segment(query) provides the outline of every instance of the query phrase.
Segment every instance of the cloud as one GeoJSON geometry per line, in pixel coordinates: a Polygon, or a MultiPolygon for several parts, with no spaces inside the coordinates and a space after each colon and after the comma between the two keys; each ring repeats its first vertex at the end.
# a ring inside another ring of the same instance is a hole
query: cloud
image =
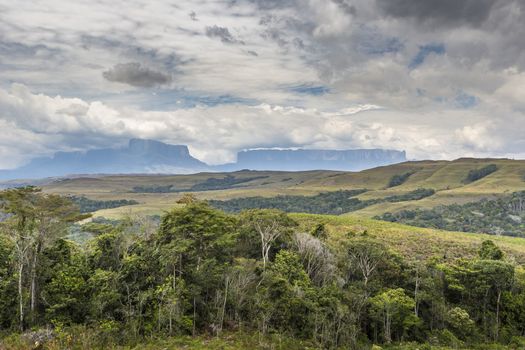
{"type": "Polygon", "coordinates": [[[211,38],[219,38],[223,43],[232,44],[239,43],[244,44],[243,42],[238,40],[233,37],[228,28],[215,25],[213,26],[207,26],[205,32],[206,36],[210,37],[211,38]]]}
{"type": "Polygon", "coordinates": [[[29,2],[7,2],[3,4],[0,23],[0,125],[27,141],[26,156],[4,142],[2,154],[11,154],[9,164],[26,157],[55,151],[115,145],[132,136],[157,138],[167,141],[187,143],[208,161],[216,162],[231,159],[238,147],[303,145],[310,147],[383,147],[407,149],[411,158],[449,158],[464,155],[523,155],[525,143],[521,125],[525,119],[525,100],[522,87],[525,81],[525,8],[522,0],[374,0],[247,0],[205,1],[179,0],[176,7],[171,1],[108,1],[67,3],[63,0],[36,0],[29,2]],[[494,146],[474,144],[476,137],[498,140],[494,146]],[[365,105],[382,107],[345,114],[349,110],[365,105]]]}
{"type": "Polygon", "coordinates": [[[351,5],[351,2],[348,0],[331,0],[335,3],[338,4],[340,8],[348,14],[355,15],[357,14],[357,10],[356,10],[355,6],[351,5]]]}
{"type": "Polygon", "coordinates": [[[464,146],[475,151],[488,151],[497,152],[502,146],[503,142],[495,134],[493,130],[493,125],[490,123],[482,123],[478,124],[465,126],[462,128],[455,131],[456,136],[462,144],[464,146]]]}
{"type": "Polygon", "coordinates": [[[28,159],[28,153],[33,155],[49,155],[57,151],[66,151],[119,146],[134,137],[155,139],[175,144],[187,144],[194,156],[212,164],[219,164],[233,161],[238,150],[249,148],[268,147],[295,147],[329,149],[380,148],[407,150],[409,158],[456,158],[464,155],[491,156],[498,154],[518,154],[525,139],[520,133],[520,123],[487,123],[474,110],[469,113],[452,111],[444,115],[438,112],[421,114],[417,113],[385,111],[380,107],[372,105],[357,105],[342,109],[333,110],[264,104],[250,106],[235,104],[208,106],[162,111],[147,111],[129,108],[118,109],[97,101],[88,102],[77,98],[54,97],[33,93],[24,85],[15,85],[9,90],[0,89],[0,126],[10,129],[9,135],[0,140],[0,153],[8,155],[0,161],[0,168],[21,164],[28,159]]]}
{"type": "Polygon", "coordinates": [[[142,66],[140,63],[134,62],[129,62],[131,63],[117,64],[112,68],[102,73],[104,78],[112,82],[116,82],[131,85],[131,86],[147,88],[167,84],[171,82],[171,76],[158,71],[153,70],[147,67],[142,66]]]}
{"type": "Polygon", "coordinates": [[[413,18],[420,22],[428,23],[434,25],[459,25],[468,24],[478,26],[482,24],[490,15],[492,9],[497,1],[491,0],[420,0],[416,1],[406,0],[377,0],[379,8],[386,14],[394,17],[403,18],[413,18]]]}

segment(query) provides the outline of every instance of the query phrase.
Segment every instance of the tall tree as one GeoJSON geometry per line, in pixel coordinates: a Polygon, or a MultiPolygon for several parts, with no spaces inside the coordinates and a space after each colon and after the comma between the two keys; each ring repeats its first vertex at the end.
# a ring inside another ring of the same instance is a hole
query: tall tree
{"type": "Polygon", "coordinates": [[[3,229],[14,244],[17,268],[19,309],[19,329],[24,330],[26,313],[24,296],[26,287],[24,282],[29,282],[30,308],[31,313],[34,323],[38,296],[38,264],[40,256],[44,247],[66,233],[67,224],[84,219],[90,215],[80,215],[78,207],[67,198],[51,194],[45,194],[38,188],[30,186],[21,188],[10,189],[0,192],[0,210],[7,215],[7,219],[2,222],[3,229]]]}
{"type": "Polygon", "coordinates": [[[254,209],[244,211],[241,215],[240,219],[242,225],[246,230],[240,234],[244,234],[246,240],[253,242],[256,235],[259,241],[260,256],[263,262],[263,269],[265,269],[270,259],[271,253],[278,241],[291,233],[291,228],[297,225],[286,213],[281,211],[272,209],[254,209]]]}

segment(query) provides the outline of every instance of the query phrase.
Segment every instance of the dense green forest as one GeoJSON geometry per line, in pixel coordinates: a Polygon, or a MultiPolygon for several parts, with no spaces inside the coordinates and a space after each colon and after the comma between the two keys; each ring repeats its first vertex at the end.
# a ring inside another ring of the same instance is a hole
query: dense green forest
{"type": "Polygon", "coordinates": [[[474,169],[470,171],[469,172],[465,180],[464,181],[465,183],[469,183],[477,181],[497,171],[498,169],[496,165],[495,164],[491,164],[479,169],[474,169]]]}
{"type": "Polygon", "coordinates": [[[380,199],[362,200],[354,197],[360,194],[367,192],[366,188],[356,190],[343,190],[330,192],[326,192],[313,196],[301,196],[283,195],[269,198],[267,197],[250,197],[238,198],[224,201],[214,200],[208,201],[211,205],[219,209],[229,212],[239,212],[246,209],[258,208],[271,209],[278,209],[287,212],[297,212],[321,214],[330,214],[337,215],[362,209],[371,205],[383,202],[400,202],[404,201],[417,200],[434,195],[435,191],[432,189],[418,189],[404,194],[388,196],[380,199]]]}
{"type": "Polygon", "coordinates": [[[399,186],[406,182],[413,173],[414,172],[406,172],[408,173],[399,174],[392,176],[390,179],[387,187],[389,188],[399,186]]]}
{"type": "Polygon", "coordinates": [[[278,209],[287,212],[299,212],[323,214],[340,214],[361,209],[371,204],[371,201],[363,201],[354,197],[365,192],[365,189],[352,190],[327,192],[312,196],[304,196],[282,195],[274,197],[251,197],[237,198],[223,201],[215,200],[210,200],[209,203],[214,207],[229,212],[239,212],[245,209],[259,208],[266,209],[278,209]]]}
{"type": "Polygon", "coordinates": [[[428,210],[419,209],[415,210],[404,210],[397,213],[386,213],[377,217],[377,219],[393,222],[399,222],[414,226],[436,228],[453,231],[474,232],[481,232],[498,235],[521,236],[525,236],[525,191],[524,191],[500,198],[491,200],[487,199],[477,202],[460,205],[455,204],[446,206],[441,206],[428,210]]]}
{"type": "Polygon", "coordinates": [[[83,196],[69,196],[70,200],[74,203],[77,204],[81,213],[88,213],[103,209],[108,209],[131,205],[139,204],[137,201],[133,200],[119,199],[121,200],[95,200],[87,198],[83,196]]]}
{"type": "Polygon", "coordinates": [[[268,176],[260,176],[241,178],[237,178],[232,175],[228,175],[223,178],[209,178],[204,181],[197,183],[190,187],[178,189],[173,185],[146,185],[133,187],[133,192],[140,193],[163,193],[186,192],[194,192],[218,190],[230,189],[237,185],[260,179],[268,178],[268,176]]]}
{"type": "Polygon", "coordinates": [[[525,347],[525,271],[489,240],[481,244],[477,259],[453,260],[443,256],[419,258],[401,255],[365,232],[349,232],[343,240],[333,240],[322,223],[301,226],[284,212],[272,209],[246,210],[237,215],[226,214],[188,195],[180,201],[180,206],[165,214],[158,225],[152,225],[144,218],[126,217],[117,224],[98,223],[92,240],[82,245],[66,239],[70,225],[86,217],[70,199],[42,192],[35,188],[20,188],[0,192],[1,211],[5,213],[0,228],[0,327],[5,348],[87,349],[126,346],[142,347],[143,342],[160,342],[169,339],[194,339],[198,343],[202,337],[249,337],[237,348],[327,348],[370,349],[373,344],[400,349],[429,349],[436,346],[495,349],[498,342],[513,349],[525,347]]]}

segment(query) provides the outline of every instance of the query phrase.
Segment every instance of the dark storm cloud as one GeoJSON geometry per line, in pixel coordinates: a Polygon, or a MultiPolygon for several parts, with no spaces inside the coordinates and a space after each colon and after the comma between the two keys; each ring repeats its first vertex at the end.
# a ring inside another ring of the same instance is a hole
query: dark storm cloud
{"type": "MultiPolygon", "coordinates": [[[[125,37],[121,39],[115,39],[101,36],[83,35],[80,39],[82,47],[87,50],[96,49],[110,50],[118,52],[121,56],[126,57],[131,61],[135,61],[146,62],[150,65],[161,67],[166,70],[171,71],[177,70],[178,67],[188,62],[187,61],[174,52],[168,53],[163,53],[157,48],[147,48],[140,45],[133,44],[133,41],[131,37],[125,37]]],[[[190,35],[197,35],[197,33],[186,33],[190,35]]]]}
{"type": "Polygon", "coordinates": [[[205,33],[207,37],[214,38],[218,38],[224,43],[232,44],[239,43],[243,44],[243,42],[236,39],[233,36],[230,32],[228,28],[215,25],[213,26],[207,26],[206,29],[205,33]]]}
{"type": "Polygon", "coordinates": [[[478,26],[484,22],[490,15],[492,9],[497,2],[496,0],[419,0],[415,1],[411,0],[377,0],[378,7],[386,14],[394,17],[403,18],[413,18],[418,21],[436,25],[463,24],[468,24],[478,26]]]}
{"type": "Polygon", "coordinates": [[[109,81],[122,83],[137,87],[151,87],[159,85],[163,85],[171,82],[171,77],[168,75],[143,66],[139,63],[135,62],[129,62],[131,63],[118,64],[103,73],[103,77],[109,81]]]}
{"type": "Polygon", "coordinates": [[[265,10],[269,10],[279,8],[291,7],[292,5],[296,4],[296,0],[250,0],[250,2],[252,2],[256,4],[259,8],[265,10]]]}

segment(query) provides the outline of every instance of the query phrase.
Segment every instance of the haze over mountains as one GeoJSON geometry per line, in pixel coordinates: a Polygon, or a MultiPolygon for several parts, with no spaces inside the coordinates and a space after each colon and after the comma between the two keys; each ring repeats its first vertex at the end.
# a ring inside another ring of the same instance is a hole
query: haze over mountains
{"type": "Polygon", "coordinates": [[[52,157],[44,157],[35,159],[26,165],[16,169],[0,171],[0,179],[32,179],[80,174],[177,174],[192,173],[204,171],[234,171],[242,169],[261,170],[284,170],[288,171],[321,169],[328,170],[338,170],[357,171],[384,165],[399,163],[406,160],[406,155],[404,151],[376,149],[344,150],[278,150],[274,149],[262,150],[246,150],[238,153],[238,159],[236,163],[213,166],[207,164],[191,156],[188,147],[184,145],[172,145],[153,140],[131,139],[127,147],[91,150],[86,152],[58,152],[52,157]]]}

